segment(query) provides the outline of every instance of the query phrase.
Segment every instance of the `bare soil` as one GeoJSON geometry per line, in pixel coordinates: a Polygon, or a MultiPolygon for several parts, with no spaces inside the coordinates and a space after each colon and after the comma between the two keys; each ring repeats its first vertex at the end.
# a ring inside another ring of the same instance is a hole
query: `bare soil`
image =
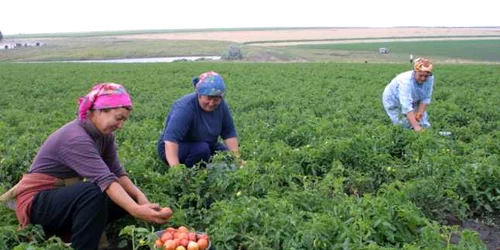
{"type": "Polygon", "coordinates": [[[144,34],[120,36],[121,38],[138,39],[197,40],[209,40],[230,41],[240,43],[248,42],[265,41],[300,40],[344,39],[347,38],[380,38],[389,37],[393,38],[404,37],[455,36],[496,36],[500,35],[500,27],[496,28],[327,28],[305,29],[276,30],[234,31],[193,32],[179,33],[151,34],[144,34]]]}
{"type": "Polygon", "coordinates": [[[267,43],[256,43],[250,45],[257,46],[267,46],[265,47],[274,46],[289,46],[300,45],[323,44],[334,44],[357,43],[367,43],[390,42],[395,42],[426,41],[461,40],[484,40],[499,39],[499,37],[475,37],[447,37],[425,38],[401,38],[379,39],[359,39],[324,41],[303,41],[267,43]]]}
{"type": "MultiPolygon", "coordinates": [[[[466,229],[478,232],[479,236],[489,250],[500,250],[500,227],[496,223],[500,222],[500,217],[494,219],[496,225],[488,225],[478,220],[471,220],[459,221],[456,217],[452,216],[447,216],[446,220],[448,225],[458,225],[462,231],[463,230],[466,229]]],[[[459,237],[455,237],[451,240],[455,243],[459,241],[459,237]]]]}

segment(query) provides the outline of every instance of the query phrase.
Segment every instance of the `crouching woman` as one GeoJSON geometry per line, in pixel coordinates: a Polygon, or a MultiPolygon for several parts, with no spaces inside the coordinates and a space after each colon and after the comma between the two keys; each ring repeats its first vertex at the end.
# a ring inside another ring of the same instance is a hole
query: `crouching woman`
{"type": "Polygon", "coordinates": [[[114,131],[122,128],[132,109],[132,102],[129,95],[123,86],[115,83],[96,84],[86,96],[79,99],[78,118],[64,125],[48,137],[39,150],[28,172],[12,190],[16,199],[16,214],[22,227],[31,224],[40,224],[48,235],[58,235],[70,232],[71,247],[78,250],[98,249],[100,239],[108,223],[128,214],[149,222],[164,224],[171,214],[166,212],[162,212],[157,204],[151,204],[143,192],[137,188],[127,175],[118,158],[115,143],[114,131]]]}

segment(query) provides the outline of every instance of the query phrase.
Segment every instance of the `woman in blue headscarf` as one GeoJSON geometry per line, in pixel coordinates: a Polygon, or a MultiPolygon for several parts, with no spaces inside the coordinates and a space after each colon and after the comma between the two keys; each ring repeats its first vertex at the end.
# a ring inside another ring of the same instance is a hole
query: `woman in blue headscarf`
{"type": "Polygon", "coordinates": [[[240,157],[237,135],[230,110],[223,98],[226,90],[225,84],[223,79],[218,73],[211,71],[202,74],[193,80],[195,87],[195,93],[188,94],[175,102],[172,107],[166,119],[166,124],[163,133],[159,139],[157,151],[161,160],[165,162],[168,166],[175,166],[181,164],[191,167],[199,162],[208,162],[211,156],[218,151],[231,151],[238,161],[240,157]],[[218,141],[219,135],[224,141],[225,145],[218,141]]]}

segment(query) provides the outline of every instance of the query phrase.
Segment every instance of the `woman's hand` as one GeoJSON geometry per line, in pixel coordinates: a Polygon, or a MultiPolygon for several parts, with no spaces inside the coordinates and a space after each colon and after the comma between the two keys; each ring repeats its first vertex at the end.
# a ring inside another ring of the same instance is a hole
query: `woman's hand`
{"type": "Polygon", "coordinates": [[[174,167],[180,165],[179,159],[178,156],[178,144],[173,142],[167,141],[165,141],[165,155],[167,162],[170,167],[174,167]]]}
{"type": "Polygon", "coordinates": [[[422,130],[424,130],[423,129],[418,122],[418,120],[416,118],[417,113],[413,111],[411,111],[407,113],[407,117],[409,124],[414,130],[418,132],[422,130]]]}
{"type": "Polygon", "coordinates": [[[241,167],[243,167],[247,165],[247,162],[239,157],[235,158],[235,160],[236,164],[240,166],[241,167]]]}
{"type": "Polygon", "coordinates": [[[132,215],[133,216],[142,220],[149,222],[153,222],[159,224],[165,224],[171,216],[172,214],[161,210],[161,207],[157,204],[142,204],[144,205],[139,205],[133,210],[132,215]]]}
{"type": "Polygon", "coordinates": [[[235,163],[241,167],[242,167],[246,166],[247,162],[241,158],[241,155],[239,151],[232,151],[232,154],[234,158],[235,163]]]}
{"type": "Polygon", "coordinates": [[[420,112],[416,112],[415,117],[416,121],[419,122],[420,122],[420,121],[422,117],[422,113],[420,112]]]}
{"type": "Polygon", "coordinates": [[[121,207],[134,217],[150,222],[161,224],[165,224],[172,214],[172,212],[164,211],[166,210],[161,211],[161,207],[157,204],[151,204],[141,192],[139,192],[140,194],[135,197],[136,200],[133,199],[120,184],[119,182],[115,181],[106,189],[106,193],[117,205],[121,207]],[[139,204],[141,203],[147,203],[145,204],[139,204]]]}
{"type": "Polygon", "coordinates": [[[416,132],[423,132],[424,130],[425,129],[420,126],[417,126],[413,128],[416,132]]]}

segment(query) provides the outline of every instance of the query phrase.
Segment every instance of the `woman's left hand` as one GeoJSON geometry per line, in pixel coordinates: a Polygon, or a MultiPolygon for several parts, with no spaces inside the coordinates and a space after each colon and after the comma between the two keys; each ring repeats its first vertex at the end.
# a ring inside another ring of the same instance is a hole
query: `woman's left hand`
{"type": "Polygon", "coordinates": [[[239,157],[238,156],[235,160],[236,164],[240,166],[241,167],[243,167],[247,165],[247,162],[239,157]]]}

